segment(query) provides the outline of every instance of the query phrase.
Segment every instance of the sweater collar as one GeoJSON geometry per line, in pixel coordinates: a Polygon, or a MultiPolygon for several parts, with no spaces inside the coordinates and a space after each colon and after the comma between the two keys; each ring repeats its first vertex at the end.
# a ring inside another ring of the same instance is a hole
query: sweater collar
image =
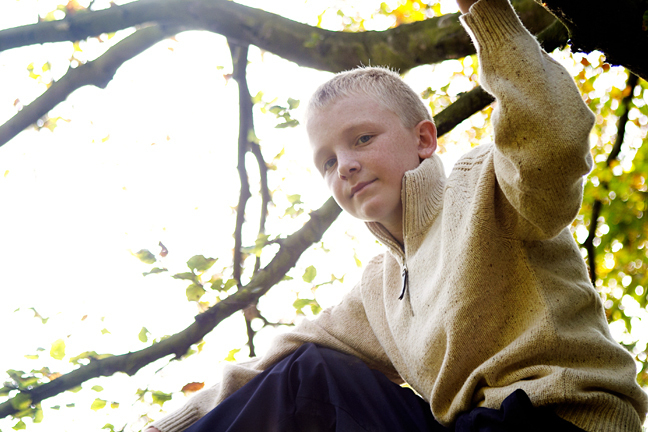
{"type": "MultiPolygon", "coordinates": [[[[403,205],[403,237],[406,244],[408,240],[425,232],[440,212],[446,180],[444,168],[439,156],[435,153],[432,157],[426,159],[415,169],[405,173],[402,182],[401,197],[403,205]]],[[[400,244],[383,225],[377,222],[367,222],[366,224],[370,231],[384,244],[404,259],[403,248],[400,244]]]]}

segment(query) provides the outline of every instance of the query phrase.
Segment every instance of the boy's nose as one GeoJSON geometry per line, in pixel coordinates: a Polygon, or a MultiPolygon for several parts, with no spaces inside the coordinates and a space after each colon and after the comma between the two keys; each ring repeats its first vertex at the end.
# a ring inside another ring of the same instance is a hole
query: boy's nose
{"type": "Polygon", "coordinates": [[[354,158],[342,157],[338,159],[338,174],[340,178],[347,178],[361,170],[360,169],[360,163],[354,158]]]}

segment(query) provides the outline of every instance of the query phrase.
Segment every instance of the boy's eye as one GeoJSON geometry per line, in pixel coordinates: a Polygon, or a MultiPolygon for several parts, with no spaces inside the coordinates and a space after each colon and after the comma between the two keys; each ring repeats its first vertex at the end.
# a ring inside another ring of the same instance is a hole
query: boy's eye
{"type": "Polygon", "coordinates": [[[364,144],[371,140],[372,136],[373,135],[363,135],[359,137],[357,142],[360,144],[364,144]]]}
{"type": "Polygon", "coordinates": [[[332,158],[324,162],[323,168],[325,172],[327,171],[335,165],[336,159],[334,158],[332,158]]]}

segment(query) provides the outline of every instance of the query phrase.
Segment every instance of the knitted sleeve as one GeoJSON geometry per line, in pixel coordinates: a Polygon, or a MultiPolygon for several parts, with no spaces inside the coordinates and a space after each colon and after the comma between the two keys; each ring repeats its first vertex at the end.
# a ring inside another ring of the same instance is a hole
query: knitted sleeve
{"type": "Polygon", "coordinates": [[[534,37],[525,29],[507,0],[480,0],[461,19],[477,48],[480,65],[480,80],[484,89],[495,96],[497,102],[492,117],[495,140],[494,166],[497,180],[506,200],[504,214],[509,216],[518,236],[525,239],[541,239],[552,238],[569,225],[578,212],[582,201],[583,177],[591,170],[592,162],[588,139],[595,117],[585,104],[570,74],[541,49],[534,37]]]}
{"type": "Polygon", "coordinates": [[[367,320],[361,298],[360,286],[356,286],[344,299],[340,304],[324,311],[313,321],[303,320],[293,331],[280,335],[273,341],[272,348],[262,357],[246,362],[230,365],[224,370],[221,383],[213,387],[199,392],[182,407],[176,411],[150,425],[164,432],[176,432],[184,430],[257,375],[293,352],[304,343],[314,343],[356,356],[373,368],[379,370],[397,383],[401,380],[375,336],[367,320]]]}

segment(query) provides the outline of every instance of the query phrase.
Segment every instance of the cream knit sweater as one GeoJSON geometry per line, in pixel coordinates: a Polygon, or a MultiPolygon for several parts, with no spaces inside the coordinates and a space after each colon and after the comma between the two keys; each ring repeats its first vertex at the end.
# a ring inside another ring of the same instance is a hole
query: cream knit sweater
{"type": "Polygon", "coordinates": [[[262,358],[227,368],[221,384],[197,394],[186,406],[153,424],[163,432],[182,431],[259,373],[295,350],[301,343],[312,342],[354,355],[397,382],[406,382],[428,401],[436,420],[450,426],[460,413],[478,406],[495,408],[518,387],[526,391],[535,406],[552,405],[558,415],[587,431],[640,431],[647,410],[648,398],[635,382],[636,369],[632,357],[610,335],[599,295],[591,286],[583,259],[568,229],[581,204],[583,178],[592,166],[587,138],[594,121],[568,73],[540,49],[534,38],[524,29],[507,0],[480,0],[461,19],[479,50],[482,86],[498,99],[493,118],[495,145],[478,147],[460,160],[447,180],[439,158],[435,156],[404,176],[402,196],[404,207],[404,249],[380,224],[368,223],[368,227],[389,249],[369,263],[360,282],[341,303],[277,339],[271,350],[262,358]],[[403,265],[409,270],[409,286],[402,301],[397,299],[401,291],[403,265]]]}

